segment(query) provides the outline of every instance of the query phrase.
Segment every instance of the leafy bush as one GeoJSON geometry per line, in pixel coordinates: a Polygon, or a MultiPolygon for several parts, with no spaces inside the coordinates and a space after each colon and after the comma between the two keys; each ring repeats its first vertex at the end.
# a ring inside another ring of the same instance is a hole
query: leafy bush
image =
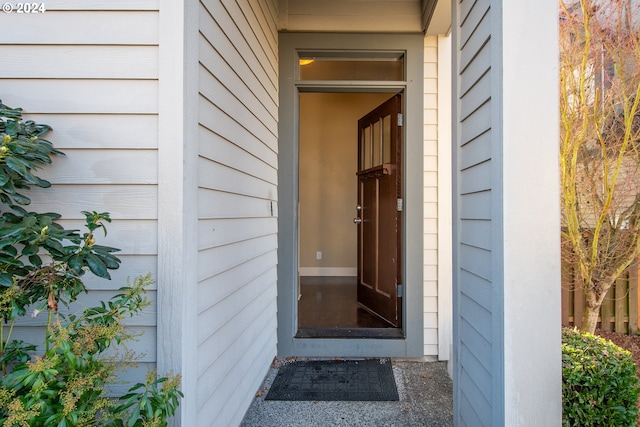
{"type": "Polygon", "coordinates": [[[31,184],[44,188],[50,187],[50,183],[37,177],[31,173],[43,165],[51,163],[51,154],[61,155],[62,153],[54,148],[50,142],[41,137],[51,129],[48,125],[37,124],[30,120],[22,121],[22,109],[8,107],[0,102],[0,133],[2,137],[2,143],[0,149],[0,202],[6,205],[16,203],[25,205],[30,203],[30,199],[17,191],[20,190],[29,189],[31,184]]]}
{"type": "Polygon", "coordinates": [[[115,370],[129,364],[134,356],[125,354],[123,359],[103,356],[113,343],[120,343],[132,337],[122,324],[123,317],[137,314],[150,303],[144,296],[144,289],[153,282],[148,275],[136,278],[132,286],[121,288],[122,293],[115,296],[108,302],[86,309],[79,315],[69,315],[65,321],[58,319],[49,325],[44,354],[31,358],[26,356],[35,349],[31,346],[14,341],[3,359],[12,362],[12,366],[0,382],[0,421],[7,425],[20,425],[19,421],[28,421],[28,426],[56,426],[97,425],[119,427],[123,426],[166,425],[166,419],[173,415],[178,405],[179,394],[177,377],[156,379],[155,373],[151,373],[144,384],[137,384],[125,395],[116,400],[110,398],[104,386],[114,382],[115,370]]]}
{"type": "Polygon", "coordinates": [[[121,292],[110,300],[76,314],[62,315],[58,310],[60,303],[67,306],[87,290],[81,278],[88,271],[102,278],[110,279],[109,271],[119,267],[121,261],[114,255],[119,249],[96,244],[96,231],[107,233],[106,226],[111,220],[108,213],[84,212],[86,229],[82,234],[77,230],[66,230],[55,221],[60,214],[29,212],[22,207],[31,202],[23,192],[33,186],[48,188],[51,184],[33,174],[38,168],[51,162],[51,155],[63,155],[41,136],[50,130],[49,126],[22,120],[21,110],[8,107],[0,102],[0,226],[0,315],[6,326],[0,328],[0,426],[55,426],[59,427],[83,425],[118,427],[166,426],[168,418],[175,414],[182,394],[179,390],[179,376],[158,377],[151,371],[145,382],[134,386],[123,396],[115,399],[108,394],[108,386],[114,383],[116,370],[131,366],[137,357],[126,350],[125,342],[134,337],[123,325],[123,318],[137,314],[149,304],[145,296],[145,288],[153,283],[150,275],[136,278],[133,285],[120,288],[121,292]],[[43,348],[11,339],[15,321],[29,312],[35,318],[43,311],[47,314],[43,348]],[[115,343],[126,351],[122,355],[113,349],[115,343]]]}
{"type": "Polygon", "coordinates": [[[606,340],[591,334],[565,328],[562,333],[563,411],[563,427],[578,426],[582,427],[597,426],[636,426],[637,413],[638,385],[636,370],[631,353],[606,340]]]}

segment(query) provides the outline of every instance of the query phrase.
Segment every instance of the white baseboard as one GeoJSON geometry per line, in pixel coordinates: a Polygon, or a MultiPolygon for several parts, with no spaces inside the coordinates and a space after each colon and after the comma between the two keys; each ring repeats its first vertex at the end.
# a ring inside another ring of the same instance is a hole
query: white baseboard
{"type": "Polygon", "coordinates": [[[300,276],[357,276],[357,268],[343,267],[300,267],[298,271],[300,276]]]}

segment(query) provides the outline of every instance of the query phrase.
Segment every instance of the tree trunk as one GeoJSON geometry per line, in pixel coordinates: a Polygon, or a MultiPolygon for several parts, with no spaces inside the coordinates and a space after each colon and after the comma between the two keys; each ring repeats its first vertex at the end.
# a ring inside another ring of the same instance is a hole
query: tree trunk
{"type": "Polygon", "coordinates": [[[580,329],[584,332],[587,332],[593,334],[596,328],[598,320],[600,305],[592,306],[589,304],[585,304],[582,320],[582,324],[580,329]]]}
{"type": "Polygon", "coordinates": [[[601,281],[597,283],[583,284],[585,303],[582,319],[582,324],[580,328],[583,332],[594,333],[596,328],[601,306],[610,288],[614,285],[615,277],[613,280],[601,281]]]}

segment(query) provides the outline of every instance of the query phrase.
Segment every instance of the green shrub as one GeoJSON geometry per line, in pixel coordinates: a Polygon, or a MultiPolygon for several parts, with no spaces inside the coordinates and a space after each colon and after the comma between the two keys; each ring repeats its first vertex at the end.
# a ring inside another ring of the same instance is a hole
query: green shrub
{"type": "Polygon", "coordinates": [[[0,328],[0,426],[57,427],[86,426],[119,427],[164,427],[177,410],[182,394],[179,390],[180,377],[171,375],[158,378],[155,372],[150,372],[144,383],[135,384],[124,396],[110,396],[108,387],[116,382],[116,371],[130,366],[137,358],[126,349],[126,341],[136,337],[122,324],[125,318],[140,313],[149,303],[145,296],[145,288],[154,283],[150,275],[135,278],[132,285],[120,288],[120,293],[94,307],[87,308],[78,313],[64,315],[58,311],[60,305],[67,306],[86,290],[83,279],[86,272],[110,280],[110,271],[119,268],[120,260],[114,255],[119,249],[97,244],[98,231],[107,232],[106,224],[112,222],[108,213],[82,212],[85,217],[84,231],[66,230],[55,221],[61,216],[54,212],[42,213],[30,212],[23,208],[32,202],[25,194],[32,186],[48,188],[51,183],[34,175],[36,170],[51,162],[51,156],[63,154],[42,137],[50,130],[49,126],[23,120],[21,110],[8,107],[0,102],[0,318],[4,323],[0,328]],[[41,312],[46,319],[43,341],[37,345],[16,340],[12,336],[17,319],[29,314],[35,319],[41,312]]]}
{"type": "Polygon", "coordinates": [[[116,383],[115,372],[131,364],[135,356],[127,354],[123,357],[105,355],[113,343],[123,343],[133,336],[122,323],[125,317],[135,315],[151,303],[145,298],[145,288],[154,283],[149,274],[135,279],[132,285],[120,289],[121,293],[95,307],[84,309],[79,315],[71,314],[64,319],[58,314],[54,316],[56,320],[47,327],[46,350],[42,353],[34,353],[35,347],[14,341],[7,346],[10,350],[0,360],[12,362],[12,366],[0,380],[0,426],[26,425],[33,427],[75,426],[132,427],[152,426],[163,427],[167,425],[167,420],[175,414],[182,393],[178,390],[180,377],[174,376],[158,378],[152,370],[147,377],[145,383],[136,384],[123,396],[116,398],[109,396],[105,386],[116,383]]]}
{"type": "Polygon", "coordinates": [[[600,337],[570,329],[563,329],[562,337],[563,407],[563,427],[578,426],[582,427],[595,426],[636,426],[637,420],[638,380],[631,353],[600,337]]]}

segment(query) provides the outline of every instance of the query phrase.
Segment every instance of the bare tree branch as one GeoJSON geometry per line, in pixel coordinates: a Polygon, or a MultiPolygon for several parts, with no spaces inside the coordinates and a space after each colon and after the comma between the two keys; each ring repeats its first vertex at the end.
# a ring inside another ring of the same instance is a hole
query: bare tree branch
{"type": "Polygon", "coordinates": [[[584,290],[586,302],[582,329],[593,332],[595,328],[599,309],[606,294],[617,278],[633,264],[639,256],[640,222],[640,43],[638,28],[640,17],[640,6],[636,0],[560,0],[560,113],[561,119],[560,158],[563,258],[575,266],[580,284],[584,290]]]}

